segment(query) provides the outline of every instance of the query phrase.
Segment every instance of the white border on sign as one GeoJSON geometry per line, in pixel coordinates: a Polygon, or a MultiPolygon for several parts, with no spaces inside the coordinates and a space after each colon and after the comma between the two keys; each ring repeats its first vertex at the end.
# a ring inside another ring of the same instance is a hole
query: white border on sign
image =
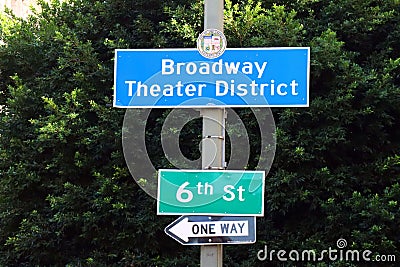
{"type": "Polygon", "coordinates": [[[308,57],[307,62],[307,86],[306,90],[307,94],[307,99],[306,104],[292,105],[251,105],[217,105],[213,104],[205,105],[197,105],[191,106],[183,105],[173,106],[169,105],[145,106],[128,106],[116,105],[116,80],[117,66],[118,56],[117,58],[118,51],[166,51],[164,52],[173,51],[199,51],[195,48],[178,48],[156,49],[115,49],[114,75],[113,98],[113,107],[118,108],[145,108],[149,109],[158,108],[190,108],[194,109],[199,108],[238,108],[249,107],[260,108],[267,107],[271,108],[292,107],[294,108],[299,107],[309,107],[309,96],[310,62],[310,47],[257,47],[255,48],[226,48],[225,52],[226,51],[258,50],[302,50],[306,49],[308,57]]]}
{"type": "MultiPolygon", "coordinates": [[[[173,234],[174,233],[167,232],[167,228],[169,228],[180,222],[180,220],[184,219],[183,217],[189,216],[187,215],[182,215],[182,216],[178,218],[174,221],[164,228],[164,232],[179,243],[183,245],[232,245],[249,244],[253,244],[257,242],[256,221],[257,221],[255,216],[208,216],[211,217],[250,217],[254,218],[254,232],[255,236],[254,237],[254,241],[242,241],[234,242],[236,241],[230,242],[201,243],[199,242],[195,243],[191,243],[187,242],[187,243],[181,241],[181,238],[173,234]]],[[[195,215],[190,215],[193,216],[197,216],[195,215]]]]}
{"type": "Polygon", "coordinates": [[[159,169],[158,172],[157,206],[157,215],[192,215],[215,216],[235,216],[260,217],[264,217],[264,209],[265,187],[265,171],[240,170],[203,170],[199,169],[199,170],[175,169],[159,169]],[[243,173],[262,173],[263,178],[262,187],[262,199],[261,212],[260,214],[250,213],[241,213],[237,214],[227,213],[202,213],[190,212],[192,213],[186,212],[159,212],[160,206],[160,186],[161,172],[165,172],[181,172],[179,173],[185,172],[214,172],[218,173],[223,172],[238,173],[236,172],[243,173]]]}

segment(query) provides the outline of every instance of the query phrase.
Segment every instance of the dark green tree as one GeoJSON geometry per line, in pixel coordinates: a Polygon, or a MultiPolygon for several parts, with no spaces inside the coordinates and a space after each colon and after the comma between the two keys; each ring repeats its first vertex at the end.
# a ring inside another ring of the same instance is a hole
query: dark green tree
{"type": "MultiPolygon", "coordinates": [[[[227,257],[231,267],[238,262],[243,266],[260,264],[255,254],[265,243],[272,249],[312,249],[319,251],[332,247],[336,248],[336,241],[340,238],[346,238],[349,249],[370,250],[377,254],[395,254],[399,259],[399,205],[399,131],[400,59],[398,38],[400,17],[398,1],[342,1],[337,2],[323,1],[226,1],[224,30],[230,47],[311,46],[310,108],[273,109],[277,127],[277,150],[273,167],[267,178],[266,215],[258,224],[258,243],[245,252],[241,249],[230,248],[227,257]]],[[[176,40],[180,39],[182,46],[190,45],[196,38],[195,33],[201,31],[201,16],[191,23],[193,14],[182,10],[194,10],[195,15],[201,8],[201,1],[196,1],[189,7],[184,7],[174,12],[166,28],[176,40]]],[[[339,266],[355,264],[350,262],[335,262],[339,266]]],[[[249,111],[240,110],[242,117],[249,111]]],[[[395,264],[386,262],[386,266],[395,264]]],[[[253,146],[260,145],[253,141],[253,146]]]]}
{"type": "Polygon", "coordinates": [[[1,81],[0,88],[1,118],[0,133],[1,137],[0,198],[0,266],[8,266],[123,265],[133,262],[137,265],[147,266],[161,261],[161,256],[169,252],[172,259],[179,253],[174,250],[177,245],[165,237],[162,231],[167,222],[155,217],[155,201],[141,191],[129,174],[124,161],[121,145],[121,124],[124,111],[112,108],[113,60],[114,48],[159,47],[163,42],[162,37],[156,33],[160,30],[159,22],[165,18],[163,2],[155,1],[77,1],[60,3],[54,0],[49,4],[41,2],[42,9],[25,20],[2,13],[0,57],[1,81]],[[166,243],[171,249],[164,249],[166,243]]]}

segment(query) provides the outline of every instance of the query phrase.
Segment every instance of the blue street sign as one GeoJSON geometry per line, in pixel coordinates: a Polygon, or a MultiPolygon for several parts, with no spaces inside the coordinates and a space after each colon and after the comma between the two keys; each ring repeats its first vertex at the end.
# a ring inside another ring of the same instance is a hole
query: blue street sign
{"type": "Polygon", "coordinates": [[[309,80],[310,48],[294,47],[296,48],[261,48],[227,49],[223,55],[214,59],[206,59],[195,49],[169,49],[115,50],[115,62],[114,107],[128,108],[209,107],[305,107],[309,106],[309,80]]]}

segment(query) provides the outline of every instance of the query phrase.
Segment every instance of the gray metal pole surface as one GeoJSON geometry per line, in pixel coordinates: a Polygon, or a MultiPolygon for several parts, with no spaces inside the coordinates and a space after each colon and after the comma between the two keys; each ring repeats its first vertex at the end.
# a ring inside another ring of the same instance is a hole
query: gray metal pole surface
{"type": "MultiPolygon", "coordinates": [[[[225,162],[225,124],[226,112],[224,108],[205,108],[200,110],[200,113],[203,119],[203,136],[204,138],[202,144],[202,169],[223,169],[225,162]]],[[[204,5],[204,29],[215,29],[223,31],[224,5],[224,0],[205,0],[204,5]]],[[[203,267],[223,267],[223,245],[201,245],[200,266],[203,267]]]]}

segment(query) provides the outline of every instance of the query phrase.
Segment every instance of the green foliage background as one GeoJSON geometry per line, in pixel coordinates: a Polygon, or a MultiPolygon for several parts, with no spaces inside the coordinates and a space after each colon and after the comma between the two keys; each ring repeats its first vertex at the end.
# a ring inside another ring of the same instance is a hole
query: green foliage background
{"type": "MultiPolygon", "coordinates": [[[[112,108],[113,54],[115,48],[194,47],[197,36],[202,30],[203,1],[114,0],[96,1],[71,0],[61,3],[55,0],[49,4],[41,1],[42,9],[24,20],[5,12],[0,19],[0,106],[0,266],[198,266],[199,247],[183,247],[164,235],[163,228],[175,218],[155,215],[155,202],[137,186],[127,170],[121,147],[121,130],[124,110],[112,108]]],[[[243,1],[225,0],[225,31],[229,47],[311,46],[310,108],[282,108],[273,110],[277,128],[277,150],[275,160],[266,182],[266,217],[257,220],[257,241],[254,245],[238,246],[225,246],[225,266],[280,266],[284,263],[257,261],[257,252],[266,245],[271,249],[314,249],[318,251],[335,247],[338,238],[346,238],[349,249],[370,250],[377,254],[393,254],[400,261],[400,4],[398,0],[309,0],[243,1]]],[[[167,167],[159,148],[160,140],[159,133],[167,110],[152,114],[152,129],[147,133],[148,147],[156,164],[167,167]]],[[[250,133],[253,151],[259,149],[257,127],[248,109],[239,109],[250,133]]],[[[201,133],[201,125],[194,123],[198,129],[191,127],[184,134],[195,140],[201,133]]],[[[319,262],[319,266],[357,266],[356,262],[319,262]]],[[[289,263],[284,266],[316,266],[313,262],[289,263]]],[[[381,266],[397,266],[390,262],[381,266]]],[[[258,161],[256,156],[249,167],[258,161]]]]}

